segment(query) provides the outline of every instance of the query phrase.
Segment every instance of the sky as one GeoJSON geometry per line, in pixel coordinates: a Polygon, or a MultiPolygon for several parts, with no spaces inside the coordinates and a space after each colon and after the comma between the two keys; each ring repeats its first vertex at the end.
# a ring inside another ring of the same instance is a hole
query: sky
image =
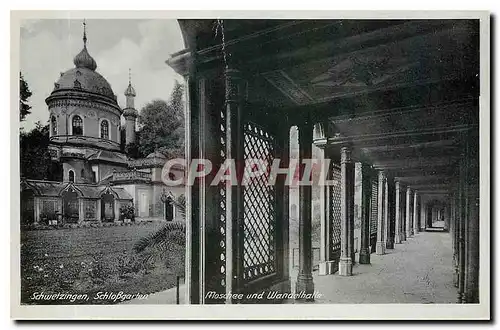
{"type": "MultiPolygon", "coordinates": [[[[118,98],[118,104],[123,108],[125,104],[124,92],[128,84],[128,72],[130,67],[132,75],[132,82],[137,94],[135,104],[137,111],[154,99],[168,100],[175,81],[183,82],[183,78],[172,70],[165,62],[172,54],[184,48],[180,29],[176,20],[157,19],[151,20],[125,19],[91,19],[86,21],[87,39],[87,48],[90,54],[97,62],[97,71],[107,79],[118,98]]],[[[21,125],[26,130],[32,129],[38,120],[45,124],[48,119],[48,109],[44,99],[51,93],[61,73],[74,67],[73,58],[83,47],[83,27],[82,20],[68,19],[45,19],[41,20],[25,20],[21,22],[20,41],[20,69],[33,94],[29,101],[32,112],[21,125]]]]}

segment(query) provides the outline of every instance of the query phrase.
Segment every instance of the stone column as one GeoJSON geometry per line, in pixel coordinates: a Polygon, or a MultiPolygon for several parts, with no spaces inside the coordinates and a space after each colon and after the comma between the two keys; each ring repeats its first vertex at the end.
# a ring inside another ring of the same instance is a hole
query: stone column
{"type": "Polygon", "coordinates": [[[395,212],[396,212],[395,217],[395,243],[400,245],[402,241],[403,241],[401,217],[401,208],[400,201],[401,197],[400,192],[400,182],[396,182],[395,185],[395,199],[396,197],[395,205],[396,203],[395,212]]]}
{"type": "Polygon", "coordinates": [[[377,216],[378,214],[377,235],[376,254],[381,255],[385,254],[386,243],[385,240],[385,215],[386,211],[384,207],[385,203],[385,198],[384,193],[385,189],[385,183],[386,177],[384,171],[379,171],[378,176],[378,209],[377,216]]]}
{"type": "Polygon", "coordinates": [[[401,209],[400,207],[401,213],[401,217],[400,221],[401,225],[401,241],[406,241],[407,238],[406,233],[406,227],[407,229],[406,220],[406,198],[404,194],[407,188],[402,185],[400,185],[401,197],[401,201],[400,199],[401,205],[401,209]]]}
{"type": "Polygon", "coordinates": [[[449,205],[446,205],[444,208],[444,230],[448,232],[449,231],[450,223],[450,209],[449,205]]]}
{"type": "Polygon", "coordinates": [[[479,212],[479,184],[475,183],[469,185],[468,200],[469,200],[467,228],[467,237],[466,235],[467,245],[466,249],[467,257],[467,263],[465,290],[465,296],[462,300],[466,303],[479,303],[479,273],[480,267],[479,263],[480,257],[480,252],[479,229],[480,225],[479,212]]]}
{"type": "Polygon", "coordinates": [[[466,278],[467,277],[466,270],[466,259],[467,255],[466,250],[467,228],[468,203],[467,194],[467,174],[465,157],[465,153],[464,153],[460,162],[459,187],[459,236],[459,262],[458,289],[457,302],[461,303],[465,302],[466,278]]]}
{"type": "Polygon", "coordinates": [[[418,215],[419,212],[417,211],[419,210],[418,203],[418,193],[416,190],[414,193],[413,213],[413,228],[414,234],[417,234],[419,232],[418,215]]]}
{"type": "Polygon", "coordinates": [[[406,229],[406,237],[408,238],[412,235],[411,228],[412,230],[411,223],[411,208],[410,210],[411,204],[411,191],[410,187],[407,187],[406,194],[406,229]]]}
{"type": "Polygon", "coordinates": [[[368,165],[362,163],[362,187],[361,210],[361,243],[359,259],[359,264],[370,264],[370,225],[371,201],[372,187],[370,173],[370,169],[368,165]]]}
{"type": "Polygon", "coordinates": [[[418,231],[425,231],[426,213],[426,202],[425,204],[422,200],[422,196],[420,196],[420,225],[420,230],[418,231]]]}
{"type": "MultiPolygon", "coordinates": [[[[84,207],[84,202],[83,198],[78,198],[79,208],[79,216],[78,223],[80,223],[84,222],[85,218],[84,207]]],[[[114,221],[117,221],[119,216],[119,212],[116,211],[116,206],[114,212],[115,217],[114,221]]],[[[115,199],[114,206],[118,205],[115,199]]],[[[53,219],[48,219],[51,220],[53,219]]]]}
{"type": "Polygon", "coordinates": [[[341,150],[341,254],[339,264],[339,275],[344,276],[352,276],[352,270],[354,251],[354,181],[355,177],[354,164],[351,157],[351,149],[348,147],[342,147],[341,150]]]}
{"type": "Polygon", "coordinates": [[[391,211],[392,207],[393,199],[391,195],[393,192],[389,182],[389,180],[386,176],[385,185],[385,197],[384,201],[385,215],[384,220],[385,226],[385,230],[384,239],[386,243],[386,249],[394,249],[394,240],[391,234],[391,223],[394,216],[391,211]]]}
{"type": "MultiPolygon", "coordinates": [[[[296,293],[303,292],[311,295],[314,291],[314,286],[312,274],[312,242],[311,238],[312,220],[312,187],[309,185],[300,185],[299,190],[299,201],[300,199],[299,214],[299,271],[296,284],[296,293]]],[[[304,180],[303,176],[305,168],[303,162],[305,159],[310,160],[312,157],[312,126],[308,119],[299,127],[298,133],[299,135],[299,177],[304,180]]]]}
{"type": "MultiPolygon", "coordinates": [[[[327,275],[334,274],[338,269],[338,262],[333,259],[331,217],[331,208],[330,193],[331,187],[324,182],[320,182],[318,186],[319,191],[320,217],[321,229],[320,248],[319,275],[327,275]]],[[[327,181],[331,180],[332,173],[330,169],[329,155],[326,148],[326,130],[327,124],[317,123],[314,127],[314,131],[313,138],[319,158],[321,171],[321,178],[327,181]]]]}
{"type": "Polygon", "coordinates": [[[458,227],[457,229],[458,224],[457,217],[457,204],[456,185],[454,191],[452,195],[451,206],[452,217],[451,222],[452,248],[453,254],[453,258],[452,262],[453,268],[453,285],[458,288],[458,227]]]}

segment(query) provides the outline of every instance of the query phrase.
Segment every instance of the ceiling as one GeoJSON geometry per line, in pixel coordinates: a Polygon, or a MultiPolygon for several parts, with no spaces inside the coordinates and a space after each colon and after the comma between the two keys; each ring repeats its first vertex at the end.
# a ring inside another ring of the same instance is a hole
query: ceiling
{"type": "Polygon", "coordinates": [[[352,145],[355,159],[371,164],[376,169],[384,170],[392,177],[426,194],[446,195],[457,176],[457,164],[466,146],[464,135],[468,136],[468,145],[473,151],[478,149],[479,47],[479,20],[338,20],[180,20],[187,47],[195,50],[198,70],[209,70],[225,67],[238,67],[247,82],[246,90],[248,106],[261,109],[266,115],[274,112],[295,118],[312,118],[317,121],[328,120],[329,126],[326,142],[333,155],[337,154],[341,145],[352,145]]]}

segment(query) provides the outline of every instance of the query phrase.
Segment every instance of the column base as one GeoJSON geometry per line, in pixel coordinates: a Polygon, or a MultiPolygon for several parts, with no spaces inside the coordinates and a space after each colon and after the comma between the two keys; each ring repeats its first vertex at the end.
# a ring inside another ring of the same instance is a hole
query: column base
{"type": "Polygon", "coordinates": [[[342,276],[352,276],[352,262],[350,258],[344,258],[346,259],[341,258],[339,262],[339,275],[342,276]]]}
{"type": "Polygon", "coordinates": [[[359,263],[362,264],[370,264],[370,251],[369,253],[368,249],[364,249],[360,251],[359,258],[359,263]]]}
{"type": "Polygon", "coordinates": [[[377,255],[381,255],[385,254],[385,249],[386,243],[382,241],[383,242],[377,242],[376,245],[376,253],[377,255]]]}
{"type": "Polygon", "coordinates": [[[401,235],[396,233],[395,236],[395,244],[401,244],[402,240],[402,239],[401,235]]]}
{"type": "Polygon", "coordinates": [[[333,274],[338,271],[338,262],[336,261],[326,261],[324,262],[320,262],[319,265],[319,275],[329,275],[333,274]]]}
{"type": "Polygon", "coordinates": [[[411,232],[407,232],[405,236],[407,237],[405,238],[408,238],[412,236],[412,233],[411,232]]]}
{"type": "MultiPolygon", "coordinates": [[[[314,292],[314,287],[313,278],[311,274],[299,274],[297,278],[296,286],[295,291],[296,294],[303,292],[306,294],[313,294],[314,292]]],[[[305,299],[297,298],[295,299],[297,300],[314,301],[314,298],[305,299]]]]}

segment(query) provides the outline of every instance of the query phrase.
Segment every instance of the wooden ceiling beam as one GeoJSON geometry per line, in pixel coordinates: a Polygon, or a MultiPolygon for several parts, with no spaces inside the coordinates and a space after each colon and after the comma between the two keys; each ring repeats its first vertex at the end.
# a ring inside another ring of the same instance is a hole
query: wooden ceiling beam
{"type": "Polygon", "coordinates": [[[447,140],[451,137],[455,136],[460,133],[464,133],[473,128],[477,125],[453,125],[455,126],[432,127],[416,130],[407,131],[385,132],[370,134],[351,136],[345,136],[331,137],[326,140],[329,145],[343,145],[347,144],[356,145],[356,147],[360,148],[379,145],[395,145],[409,143],[415,138],[425,136],[435,138],[432,140],[447,140]]]}

